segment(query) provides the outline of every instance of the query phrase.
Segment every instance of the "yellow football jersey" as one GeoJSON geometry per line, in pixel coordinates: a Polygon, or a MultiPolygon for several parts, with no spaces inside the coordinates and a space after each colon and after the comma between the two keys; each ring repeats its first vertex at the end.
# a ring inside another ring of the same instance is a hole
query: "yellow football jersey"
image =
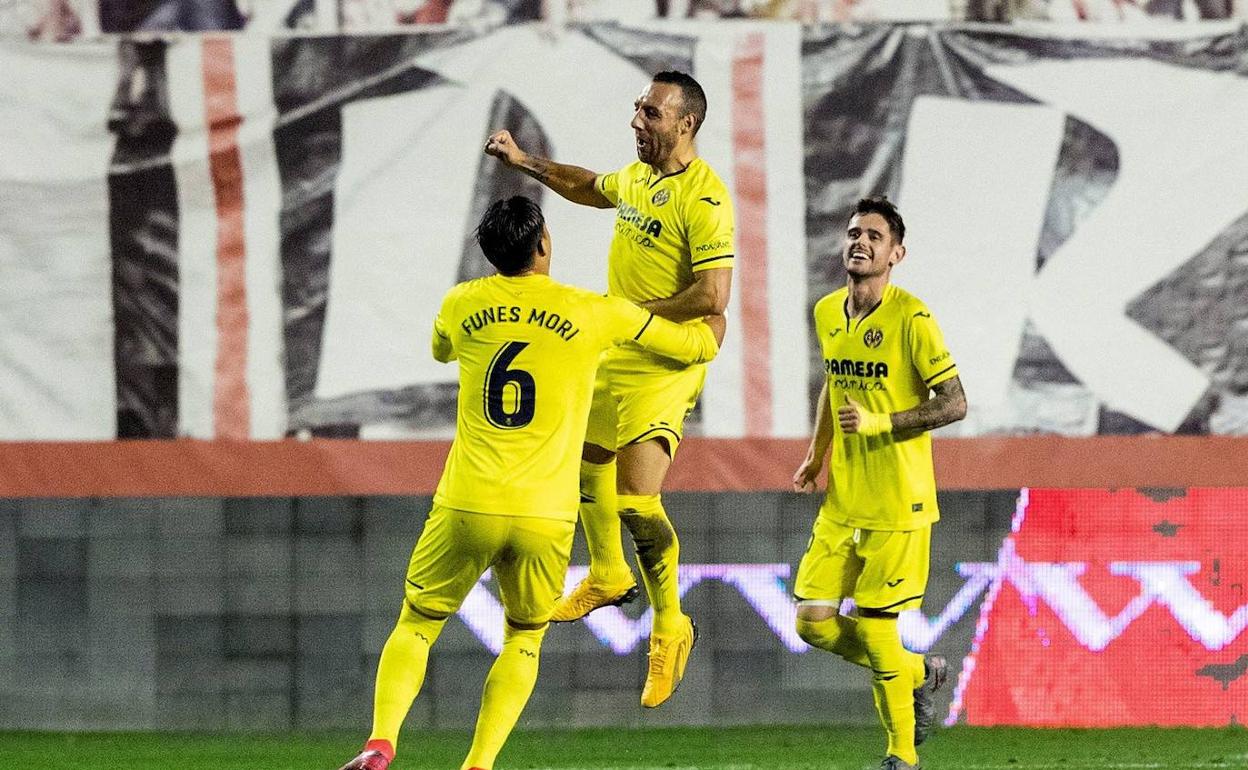
{"type": "MultiPolygon", "coordinates": [[[[597,189],[617,207],[614,231],[608,254],[608,294],[639,302],[672,296],[692,285],[696,271],[734,267],[734,210],[726,186],[703,159],[695,158],[682,172],[661,176],[648,164],[637,161],[615,172],[601,175],[596,179],[597,189]]],[[[626,355],[637,349],[626,344],[612,355],[626,355]]]]}
{"type": "Polygon", "coordinates": [[[893,413],[914,408],[928,398],[931,387],[958,375],[957,367],[928,308],[918,298],[895,286],[887,285],[879,304],[864,317],[849,320],[846,307],[848,291],[845,287],[822,298],[814,308],[815,327],[821,347],[835,432],[828,469],[828,491],[820,513],[833,521],[863,529],[910,531],[939,519],[929,432],[895,432],[869,437],[842,432],[834,414],[851,397],[870,412],[893,413]]]}
{"type": "Polygon", "coordinates": [[[496,275],[461,283],[449,291],[434,322],[433,355],[439,361],[459,360],[459,385],[456,434],[434,498],[436,503],[466,511],[575,520],[579,501],[579,465],[598,360],[603,351],[627,339],[659,354],[677,358],[687,364],[709,361],[719,350],[709,327],[703,323],[678,325],[655,316],[620,297],[604,297],[536,274],[518,277],[496,275]]]}

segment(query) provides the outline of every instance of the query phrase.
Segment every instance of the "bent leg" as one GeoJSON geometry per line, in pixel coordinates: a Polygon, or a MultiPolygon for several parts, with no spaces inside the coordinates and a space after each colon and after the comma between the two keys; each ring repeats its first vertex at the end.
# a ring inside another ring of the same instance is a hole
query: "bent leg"
{"type": "Polygon", "coordinates": [[[684,624],[679,592],[679,542],[675,531],[663,507],[659,493],[671,461],[661,441],[652,440],[627,446],[619,455],[619,517],[631,534],[636,548],[638,561],[654,613],[653,632],[663,634],[677,632],[684,624]]]}
{"type": "Polygon", "coordinates": [[[632,581],[632,572],[623,550],[617,499],[617,471],[614,453],[596,445],[585,444],[581,466],[581,502],[579,514],[585,533],[590,559],[590,578],[603,585],[612,586],[632,581]]]}
{"type": "Polygon", "coordinates": [[[811,646],[836,654],[853,664],[867,668],[871,665],[857,629],[857,619],[839,614],[840,599],[828,601],[802,601],[798,603],[796,630],[799,636],[811,646]]]}

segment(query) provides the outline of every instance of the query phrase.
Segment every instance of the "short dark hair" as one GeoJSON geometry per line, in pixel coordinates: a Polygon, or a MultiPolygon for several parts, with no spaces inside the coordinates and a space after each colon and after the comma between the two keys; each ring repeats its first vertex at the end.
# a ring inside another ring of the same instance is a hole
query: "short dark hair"
{"type": "Polygon", "coordinates": [[[901,215],[893,203],[883,196],[879,196],[860,199],[855,206],[853,215],[861,215],[871,213],[876,213],[883,217],[888,224],[892,236],[897,243],[903,243],[905,235],[905,226],[901,215]]]}
{"type": "Polygon", "coordinates": [[[486,258],[502,275],[517,275],[532,266],[534,255],[541,241],[544,227],[544,217],[538,204],[526,196],[517,195],[510,198],[496,201],[488,207],[475,232],[476,238],[486,258]]]}
{"type": "Polygon", "coordinates": [[[695,135],[704,121],[707,108],[707,102],[704,90],[698,82],[691,76],[684,72],[668,70],[659,72],[653,76],[652,82],[677,85],[681,90],[683,107],[684,111],[681,116],[693,114],[695,118],[693,129],[695,135]]]}

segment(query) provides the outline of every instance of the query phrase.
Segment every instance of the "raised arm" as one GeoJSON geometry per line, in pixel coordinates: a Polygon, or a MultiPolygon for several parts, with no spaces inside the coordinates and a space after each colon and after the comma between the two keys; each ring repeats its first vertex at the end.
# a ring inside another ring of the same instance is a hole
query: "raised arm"
{"type": "Polygon", "coordinates": [[[490,136],[484,148],[484,153],[498,158],[505,164],[526,173],[569,201],[579,204],[599,208],[611,208],[613,204],[596,188],[597,173],[577,166],[558,163],[526,153],[516,143],[508,130],[499,130],[490,136]]]}
{"type": "Polygon", "coordinates": [[[732,268],[717,268],[694,272],[694,282],[680,292],[669,297],[641,302],[642,306],[656,315],[678,322],[682,322],[711,315],[723,314],[728,304],[731,290],[732,268]]]}

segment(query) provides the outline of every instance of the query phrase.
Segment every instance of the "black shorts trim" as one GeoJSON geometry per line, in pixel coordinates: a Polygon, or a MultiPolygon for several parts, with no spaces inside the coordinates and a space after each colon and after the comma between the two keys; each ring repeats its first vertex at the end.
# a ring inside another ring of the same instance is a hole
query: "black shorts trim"
{"type": "Polygon", "coordinates": [[[918,595],[912,596],[882,607],[867,607],[859,605],[860,609],[882,612],[887,611],[894,607],[910,602],[916,599],[922,599],[925,594],[920,594],[918,595]]]}
{"type": "MultiPolygon", "coordinates": [[[[658,426],[647,430],[638,436],[624,443],[624,446],[636,444],[655,438],[659,438],[658,434],[667,433],[674,437],[676,443],[681,442],[681,435],[677,432],[669,427],[663,426],[658,426]]],[[[669,443],[668,449],[669,457],[673,453],[675,444],[669,443]]]]}

